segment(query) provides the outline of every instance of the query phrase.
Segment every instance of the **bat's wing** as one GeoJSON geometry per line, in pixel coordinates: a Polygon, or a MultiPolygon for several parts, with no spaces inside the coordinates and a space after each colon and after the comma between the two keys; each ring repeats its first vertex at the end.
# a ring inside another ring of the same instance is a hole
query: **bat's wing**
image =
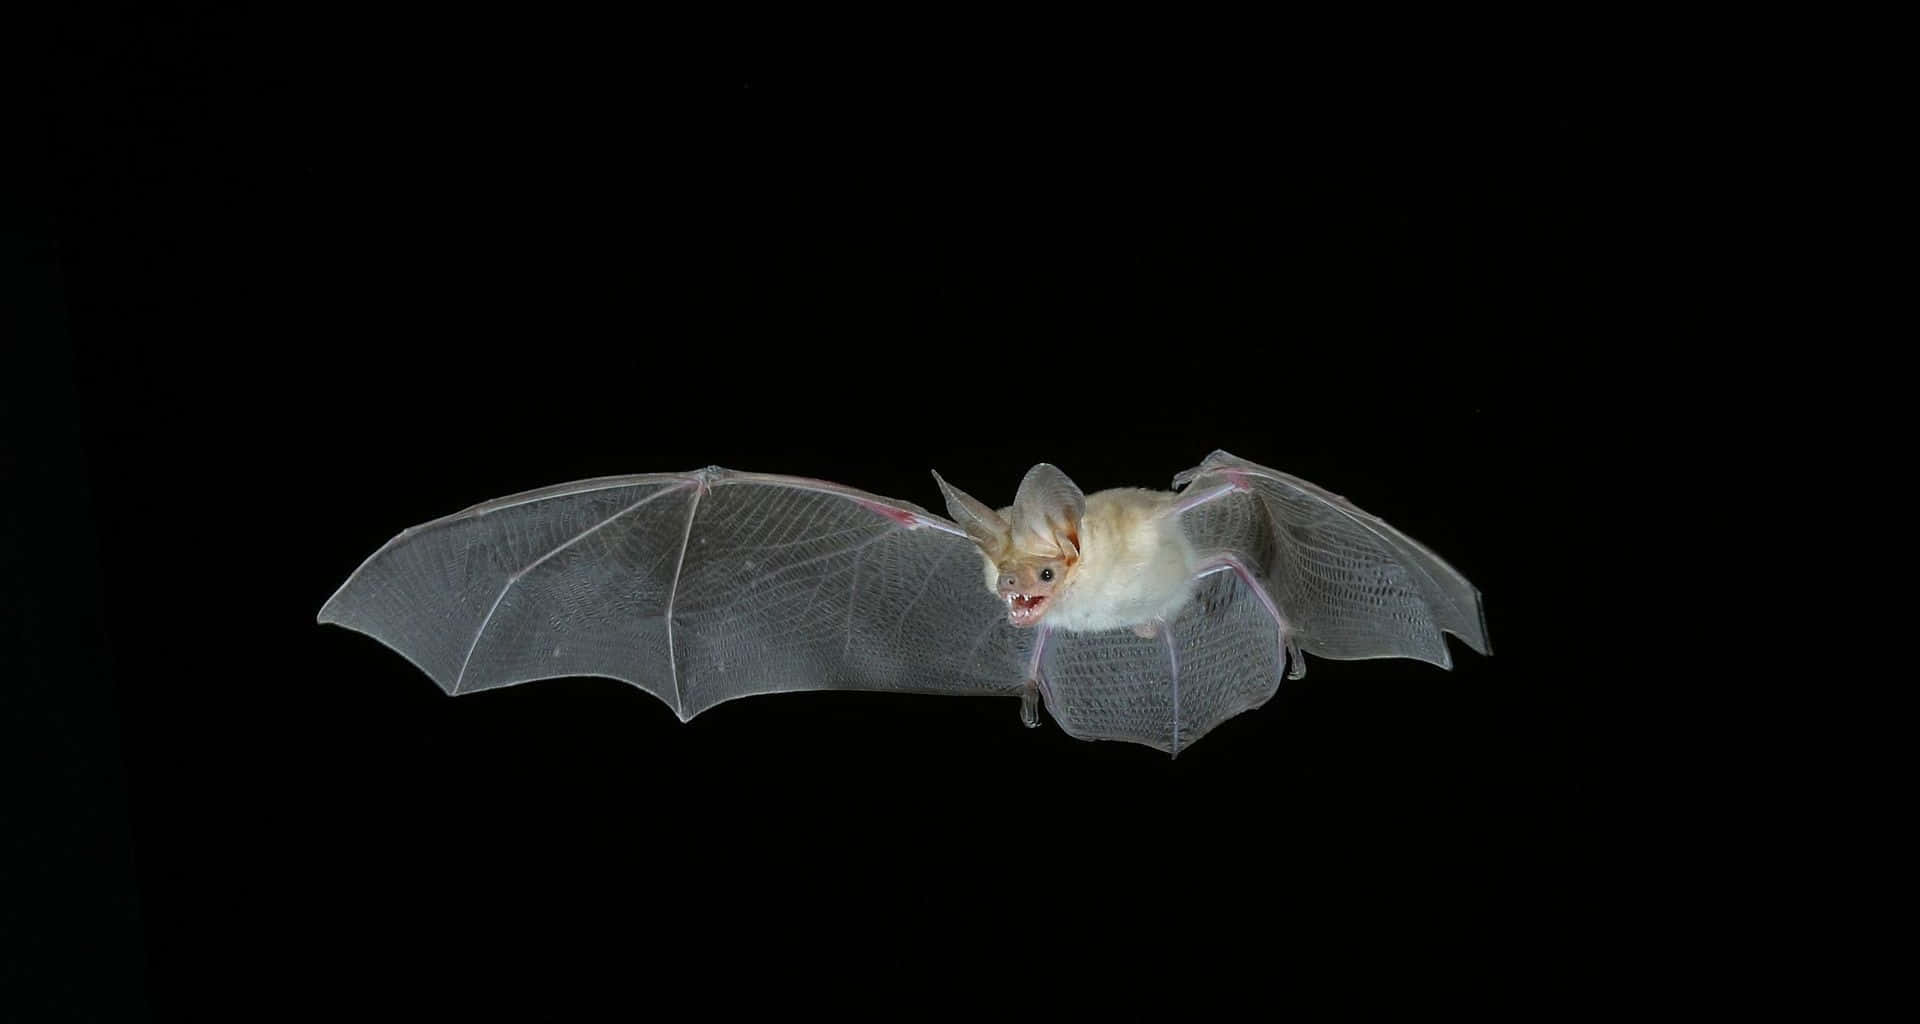
{"type": "Polygon", "coordinates": [[[1336,495],[1295,477],[1218,452],[1176,478],[1184,498],[1219,492],[1182,513],[1182,524],[1207,570],[1190,602],[1167,628],[1144,638],[1128,630],[1072,635],[1053,634],[1040,658],[1049,711],[1067,733],[1083,739],[1126,739],[1176,754],[1226,719],[1264,703],[1275,694],[1284,671],[1296,678],[1305,672],[1298,651],[1339,659],[1406,657],[1452,667],[1444,633],[1453,633],[1482,655],[1489,652],[1479,593],[1461,574],[1420,544],[1336,495]]]}
{"type": "Polygon", "coordinates": [[[710,469],[690,473],[601,478],[501,498],[403,532],[370,557],[323,607],[318,618],[369,634],[408,658],[451,695],[562,676],[606,676],[632,683],[666,702],[682,720],[737,696],[798,690],[847,689],[956,694],[1021,695],[1027,645],[982,583],[979,551],[955,524],[915,506],[819,481],[710,469]]]}
{"type": "Polygon", "coordinates": [[[1463,575],[1418,542],[1331,492],[1299,478],[1216,451],[1199,466],[1178,475],[1173,483],[1191,495],[1222,484],[1237,488],[1219,499],[1196,506],[1184,515],[1188,535],[1203,557],[1211,553],[1228,553],[1253,570],[1290,626],[1294,641],[1306,652],[1335,659],[1410,658],[1452,668],[1444,633],[1453,633],[1479,654],[1490,654],[1480,593],[1463,575]]]}

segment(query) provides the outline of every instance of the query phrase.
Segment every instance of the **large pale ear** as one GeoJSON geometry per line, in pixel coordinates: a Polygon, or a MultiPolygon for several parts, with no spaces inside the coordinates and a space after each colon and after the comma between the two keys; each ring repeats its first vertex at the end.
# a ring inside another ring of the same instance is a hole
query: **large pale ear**
{"type": "Polygon", "coordinates": [[[1010,541],[1010,529],[1006,520],[986,505],[949,484],[935,471],[933,475],[944,496],[950,515],[982,548],[992,552],[1005,547],[1010,541]]]}
{"type": "Polygon", "coordinates": [[[1076,554],[1081,520],[1084,514],[1085,498],[1080,489],[1059,468],[1043,463],[1035,466],[1027,473],[1020,486],[1012,510],[1015,525],[1021,530],[1051,538],[1070,554],[1076,554]]]}

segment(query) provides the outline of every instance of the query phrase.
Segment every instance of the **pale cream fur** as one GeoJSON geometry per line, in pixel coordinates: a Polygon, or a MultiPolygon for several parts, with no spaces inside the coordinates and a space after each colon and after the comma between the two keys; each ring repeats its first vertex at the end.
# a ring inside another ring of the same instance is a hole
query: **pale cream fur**
{"type": "MultiPolygon", "coordinates": [[[[1073,633],[1130,627],[1148,627],[1157,620],[1170,620],[1190,597],[1197,558],[1171,508],[1177,494],[1134,488],[1107,490],[1086,496],[1084,516],[1078,526],[1079,554],[1071,572],[1055,586],[1041,624],[1073,633]]],[[[991,559],[985,559],[986,584],[990,592],[996,592],[1001,571],[991,559]]],[[[1060,549],[1035,550],[1018,535],[1014,545],[1030,557],[1051,557],[1060,549]]],[[[1011,508],[1001,511],[1001,517],[1011,519],[1011,508]]]]}

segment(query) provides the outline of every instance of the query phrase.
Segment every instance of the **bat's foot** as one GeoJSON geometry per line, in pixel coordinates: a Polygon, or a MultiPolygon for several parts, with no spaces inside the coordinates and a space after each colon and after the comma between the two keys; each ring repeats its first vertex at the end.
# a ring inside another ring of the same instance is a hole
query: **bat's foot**
{"type": "Polygon", "coordinates": [[[1290,680],[1303,678],[1306,673],[1305,663],[1297,644],[1290,632],[1283,636],[1283,650],[1287,663],[1286,678],[1290,680]]]}
{"type": "Polygon", "coordinates": [[[1155,622],[1147,622],[1132,626],[1131,631],[1137,636],[1143,639],[1154,639],[1158,634],[1158,628],[1155,622]]]}

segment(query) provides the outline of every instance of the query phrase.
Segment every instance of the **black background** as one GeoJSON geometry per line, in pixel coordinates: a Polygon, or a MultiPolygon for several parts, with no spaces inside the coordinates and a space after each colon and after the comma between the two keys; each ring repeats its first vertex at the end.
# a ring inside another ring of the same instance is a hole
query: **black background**
{"type": "Polygon", "coordinates": [[[990,62],[936,75],[911,60],[856,71],[744,58],[637,57],[627,33],[486,19],[302,23],[222,12],[77,18],[59,28],[19,242],[22,325],[9,596],[36,896],[13,913],[35,953],[10,968],[52,1007],[183,1020],[360,1011],[376,996],[528,993],[549,1009],[614,993],[620,1012],[643,1014],[677,999],[836,1002],[909,987],[1018,1005],[1030,996],[1181,1006],[1311,982],[1345,1002],[1460,995],[1479,1005],[1580,1001],[1586,743],[1577,710],[1595,666],[1565,648],[1567,486],[1592,443],[1564,408],[1592,370],[1578,253],[1596,202],[1586,111],[1541,63],[1499,69],[1438,61],[1375,72],[1291,42],[1271,64],[1030,72],[990,62]],[[1021,727],[1015,702],[858,694],[783,695],[722,705],[684,726],[655,698],[610,680],[566,679],[449,700],[398,655],[313,616],[359,561],[400,529],[501,494],[593,475],[717,465],[822,477],[939,508],[929,469],[996,503],[1035,460],[1060,464],[1086,489],[1167,483],[1216,447],[1320,482],[1430,545],[1485,592],[1495,658],[1454,647],[1457,666],[1315,660],[1267,706],[1229,721],[1178,758],[1021,727]]]}

